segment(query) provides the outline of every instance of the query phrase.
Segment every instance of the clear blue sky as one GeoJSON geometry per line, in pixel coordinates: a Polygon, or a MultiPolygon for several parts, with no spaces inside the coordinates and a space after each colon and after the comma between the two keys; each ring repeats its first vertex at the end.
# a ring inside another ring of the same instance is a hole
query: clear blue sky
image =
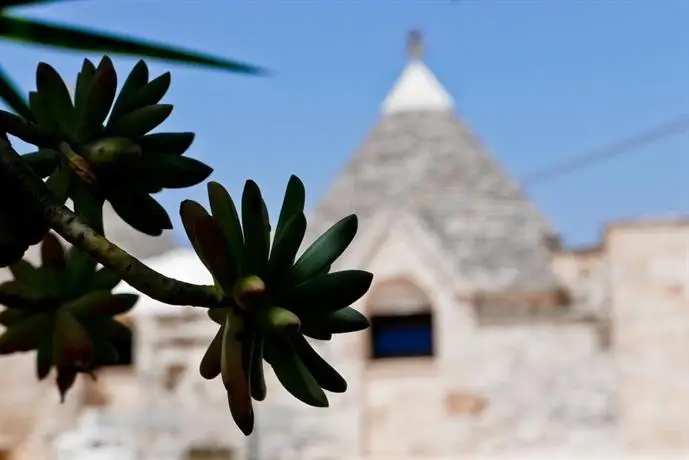
{"type": "MultiPolygon", "coordinates": [[[[66,2],[26,10],[24,15],[108,29],[195,48],[268,66],[277,72],[273,78],[247,78],[224,73],[158,63],[152,66],[154,72],[173,71],[173,85],[167,100],[177,106],[165,130],[193,130],[199,135],[190,153],[216,167],[213,177],[238,194],[246,177],[258,180],[274,213],[279,206],[286,181],[292,172],[304,179],[312,206],[378,118],[378,107],[404,64],[404,36],[411,27],[422,28],[428,44],[427,62],[456,99],[458,111],[515,178],[689,111],[689,0],[572,0],[354,1],[100,0],[66,2]]],[[[689,137],[689,133],[658,142],[629,155],[530,189],[529,193],[570,244],[593,243],[607,220],[689,212],[689,137]]],[[[83,55],[1,43],[2,62],[28,91],[33,85],[33,71],[38,60],[48,61],[61,72],[76,76],[83,55]]],[[[204,185],[189,190],[163,192],[162,201],[176,219],[179,200],[189,196],[206,202],[204,185]]],[[[135,60],[116,58],[116,65],[127,72],[135,60]]]]}

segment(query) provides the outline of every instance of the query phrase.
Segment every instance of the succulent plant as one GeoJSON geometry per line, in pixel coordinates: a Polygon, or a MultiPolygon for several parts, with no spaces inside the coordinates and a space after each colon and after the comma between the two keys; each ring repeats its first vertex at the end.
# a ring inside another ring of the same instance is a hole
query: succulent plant
{"type": "Polygon", "coordinates": [[[266,399],[265,363],[269,363],[282,386],[298,400],[315,407],[329,406],[327,392],[345,393],[348,382],[317,352],[310,340],[329,340],[336,334],[360,331],[370,326],[366,317],[351,306],[369,290],[374,275],[362,270],[331,271],[334,264],[352,242],[358,230],[357,216],[350,215],[337,222],[299,255],[307,231],[304,184],[295,176],[290,177],[274,233],[259,186],[250,180],[245,183],[239,212],[229,192],[217,182],[208,183],[209,212],[200,203],[187,199],[180,204],[182,223],[195,253],[214,278],[212,286],[201,286],[169,278],[157,272],[105,239],[101,211],[106,200],[128,225],[153,237],[172,227],[169,216],[152,195],[168,188],[185,188],[203,182],[213,170],[200,161],[184,156],[194,139],[193,132],[152,132],[168,118],[173,106],[160,103],[170,84],[169,72],[150,80],[147,66],[142,60],[136,64],[117,93],[117,74],[107,55],[97,66],[86,59],[77,78],[73,99],[60,75],[49,64],[38,64],[35,90],[29,94],[30,118],[0,110],[0,266],[9,266],[14,279],[0,285],[0,324],[6,328],[0,336],[0,355],[36,351],[37,377],[43,380],[55,367],[58,388],[63,399],[80,373],[93,376],[96,369],[116,362],[131,344],[131,331],[116,318],[132,309],[139,296],[111,293],[122,277],[134,288],[164,303],[207,308],[209,318],[219,326],[198,366],[203,379],[222,378],[233,420],[244,434],[251,434],[254,424],[254,401],[266,399]],[[37,151],[20,156],[12,147],[5,132],[36,146],[37,151]],[[42,241],[40,267],[21,259],[27,247],[42,241]],[[75,245],[67,252],[50,228],[75,245]],[[74,203],[74,215],[63,206],[68,198],[74,203]],[[97,268],[97,261],[110,268],[97,268]]]}
{"type": "Polygon", "coordinates": [[[330,268],[351,243],[357,231],[357,218],[353,215],[344,218],[323,234],[295,261],[304,238],[307,224],[304,212],[304,184],[293,175],[288,184],[274,237],[271,244],[271,229],[265,204],[258,186],[252,181],[247,181],[242,194],[241,218],[229,193],[219,183],[209,182],[208,187],[211,215],[197,202],[186,200],[181,204],[180,213],[189,239],[201,260],[213,276],[218,295],[227,300],[227,307],[207,310],[210,318],[220,325],[200,364],[200,374],[208,380],[220,376],[227,391],[230,410],[236,423],[246,435],[252,432],[254,420],[252,398],[261,401],[267,396],[263,369],[263,360],[270,364],[280,382],[294,397],[311,406],[328,407],[328,399],[324,391],[343,392],[347,390],[347,381],[318,354],[304,336],[328,341],[333,334],[359,331],[368,327],[368,319],[350,306],[365,294],[371,285],[373,275],[367,271],[353,270],[330,272],[330,268]]]}
{"type": "Polygon", "coordinates": [[[131,331],[114,317],[131,311],[140,296],[133,294],[111,294],[112,289],[120,282],[120,278],[107,268],[96,269],[95,261],[74,246],[67,252],[60,242],[52,233],[48,233],[43,240],[41,247],[42,264],[36,268],[24,259],[10,266],[14,279],[0,284],[0,301],[6,308],[0,312],[0,322],[6,329],[0,336],[0,355],[22,352],[36,351],[36,372],[39,380],[45,379],[53,367],[57,369],[57,383],[62,399],[80,373],[90,374],[99,367],[118,363],[121,349],[117,348],[131,341],[131,331]]]}
{"type": "Polygon", "coordinates": [[[73,200],[76,212],[102,234],[102,206],[105,200],[109,201],[118,215],[132,227],[148,235],[156,236],[173,227],[167,212],[151,195],[167,188],[183,188],[199,184],[212,173],[212,168],[195,159],[183,155],[194,141],[194,132],[150,133],[165,121],[172,112],[173,105],[160,103],[171,83],[170,73],[165,73],[150,80],[146,62],[140,61],[134,66],[117,95],[117,74],[111,60],[105,55],[97,67],[86,58],[77,78],[73,99],[64,81],[54,68],[45,63],[39,63],[36,73],[36,90],[29,93],[29,106],[35,121],[25,119],[18,115],[0,110],[0,124],[11,134],[39,148],[36,152],[23,155],[24,159],[40,177],[48,177],[47,186],[63,204],[68,197],[73,200]]]}

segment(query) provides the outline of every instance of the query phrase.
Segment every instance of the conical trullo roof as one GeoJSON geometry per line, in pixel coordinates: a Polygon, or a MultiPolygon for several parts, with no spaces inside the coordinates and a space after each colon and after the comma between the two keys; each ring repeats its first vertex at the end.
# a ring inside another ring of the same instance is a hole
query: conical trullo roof
{"type": "Polygon", "coordinates": [[[554,236],[548,224],[498,163],[454,114],[454,101],[416,53],[410,59],[382,106],[382,116],[364,143],[332,184],[312,217],[315,231],[322,231],[344,215],[354,212],[359,214],[361,231],[365,231],[367,220],[383,209],[401,209],[418,216],[439,243],[442,252],[453,259],[459,271],[484,290],[532,292],[556,288],[556,280],[550,269],[549,252],[546,241],[554,236]]]}

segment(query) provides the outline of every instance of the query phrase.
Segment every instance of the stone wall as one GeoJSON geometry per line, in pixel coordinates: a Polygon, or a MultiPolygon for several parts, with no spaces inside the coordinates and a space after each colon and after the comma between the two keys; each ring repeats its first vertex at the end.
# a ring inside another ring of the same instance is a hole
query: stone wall
{"type": "Polygon", "coordinates": [[[605,236],[611,273],[612,307],[615,326],[614,343],[617,367],[619,375],[620,426],[625,447],[634,452],[664,452],[685,453],[689,451],[689,349],[689,300],[688,296],[689,274],[689,226],[687,222],[670,222],[623,223],[611,226],[605,236]]]}

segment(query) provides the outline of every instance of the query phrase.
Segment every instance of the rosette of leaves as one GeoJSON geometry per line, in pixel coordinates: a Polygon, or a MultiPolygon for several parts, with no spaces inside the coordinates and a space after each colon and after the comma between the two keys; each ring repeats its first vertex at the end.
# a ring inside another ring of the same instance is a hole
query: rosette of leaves
{"type": "Polygon", "coordinates": [[[227,391],[230,410],[237,425],[246,436],[253,431],[254,417],[252,398],[260,402],[266,397],[263,361],[268,362],[287,391],[306,404],[317,407],[328,407],[326,392],[346,392],[347,382],[309,343],[305,337],[328,340],[335,334],[359,331],[369,327],[368,319],[350,306],[369,290],[373,277],[371,273],[359,270],[330,271],[330,267],[344,252],[356,235],[358,224],[355,214],[346,217],[330,228],[296,259],[305,235],[307,223],[304,212],[305,192],[302,182],[294,175],[288,183],[278,222],[271,243],[271,229],[267,209],[258,186],[251,180],[246,182],[241,199],[241,216],[226,189],[214,181],[207,184],[211,213],[198,203],[190,200],[182,202],[180,212],[187,235],[195,251],[213,276],[218,294],[227,301],[227,307],[209,309],[209,315],[220,327],[200,362],[200,373],[207,380],[220,376],[227,391]]]}
{"type": "Polygon", "coordinates": [[[36,90],[29,93],[29,106],[34,120],[29,120],[5,111],[0,111],[0,125],[10,134],[38,147],[37,151],[22,156],[38,176],[47,177],[47,185],[55,196],[64,203],[67,198],[71,198],[78,214],[90,225],[102,233],[102,206],[105,200],[109,201],[118,215],[131,226],[147,235],[158,236],[163,230],[172,228],[169,215],[152,195],[166,188],[185,188],[202,182],[211,174],[212,168],[197,160],[183,155],[194,141],[194,132],[150,132],[166,121],[174,107],[160,102],[172,83],[169,72],[149,80],[148,65],[142,59],[134,66],[116,95],[118,78],[112,62],[106,55],[97,66],[86,58],[77,77],[73,99],[64,81],[54,68],[45,63],[39,63],[36,72],[36,90]]]}
{"type": "Polygon", "coordinates": [[[0,337],[0,355],[36,351],[36,372],[39,380],[45,379],[53,368],[57,369],[56,381],[62,400],[80,372],[93,376],[93,371],[105,365],[117,364],[122,347],[131,347],[131,330],[114,318],[131,310],[138,299],[138,295],[110,293],[120,280],[113,272],[105,268],[97,269],[95,262],[87,255],[74,247],[67,251],[52,233],[48,233],[41,244],[41,265],[36,267],[24,259],[10,266],[14,279],[0,284],[0,303],[6,307],[0,313],[0,323],[6,328],[0,337]]]}

